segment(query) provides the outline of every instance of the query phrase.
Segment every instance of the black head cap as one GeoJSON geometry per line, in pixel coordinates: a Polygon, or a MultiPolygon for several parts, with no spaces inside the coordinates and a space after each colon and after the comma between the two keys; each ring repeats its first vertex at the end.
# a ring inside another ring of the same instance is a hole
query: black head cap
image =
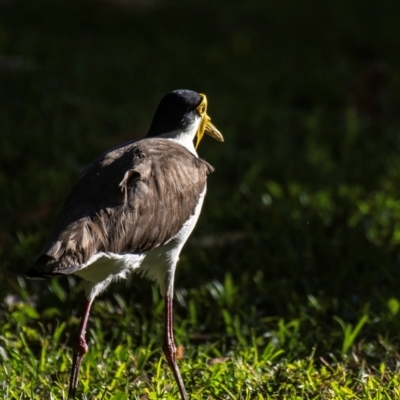
{"type": "Polygon", "coordinates": [[[163,133],[167,133],[179,129],[183,129],[185,128],[194,122],[196,116],[199,116],[195,109],[200,105],[202,98],[198,93],[188,90],[176,90],[165,95],[159,104],[152,121],[147,137],[157,136],[163,133]]]}

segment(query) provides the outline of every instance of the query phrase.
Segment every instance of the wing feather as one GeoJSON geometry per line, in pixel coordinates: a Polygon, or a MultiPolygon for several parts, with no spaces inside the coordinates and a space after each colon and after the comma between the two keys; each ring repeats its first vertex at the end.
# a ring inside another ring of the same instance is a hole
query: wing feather
{"type": "Polygon", "coordinates": [[[102,155],[87,167],[66,201],[57,219],[49,240],[33,268],[38,272],[44,275],[73,272],[98,252],[129,253],[141,253],[166,243],[175,237],[193,213],[206,183],[207,175],[214,170],[207,162],[196,157],[181,145],[165,139],[149,138],[127,144],[102,155]]]}

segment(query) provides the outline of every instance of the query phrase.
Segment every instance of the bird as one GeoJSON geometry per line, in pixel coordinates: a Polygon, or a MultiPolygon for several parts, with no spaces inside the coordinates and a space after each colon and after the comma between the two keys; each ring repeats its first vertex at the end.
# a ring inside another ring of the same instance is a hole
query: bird
{"type": "Polygon", "coordinates": [[[85,300],[76,343],[74,347],[68,395],[68,399],[74,399],[77,391],[79,370],[84,356],[88,350],[86,331],[90,312],[93,302],[113,281],[125,279],[132,273],[140,273],[156,283],[165,301],[164,338],[162,349],[176,381],[182,400],[187,400],[187,395],[177,363],[176,348],[173,335],[173,306],[174,276],[180,252],[195,226],[201,211],[207,187],[207,176],[215,170],[210,164],[198,156],[197,149],[205,133],[223,143],[224,137],[213,124],[207,113],[208,101],[204,94],[189,90],[180,89],[169,92],[161,100],[156,110],[146,136],[122,144],[102,154],[84,169],[61,209],[46,244],[34,263],[24,274],[27,278],[36,279],[73,275],[84,279],[85,300]]]}

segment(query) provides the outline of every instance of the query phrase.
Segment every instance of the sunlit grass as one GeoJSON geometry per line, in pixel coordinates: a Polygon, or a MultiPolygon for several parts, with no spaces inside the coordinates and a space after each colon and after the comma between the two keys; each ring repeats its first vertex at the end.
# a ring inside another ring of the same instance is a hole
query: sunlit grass
{"type": "MultiPolygon", "coordinates": [[[[399,376],[394,342],[381,337],[359,340],[362,332],[371,322],[367,315],[362,315],[354,327],[335,316],[330,324],[323,328],[323,335],[315,330],[307,314],[292,320],[267,317],[250,326],[237,311],[229,311],[237,306],[234,294],[240,288],[228,274],[222,284],[209,286],[203,289],[214,297],[218,288],[219,308],[216,313],[225,327],[225,335],[196,335],[202,288],[185,297],[189,305],[187,319],[179,317],[175,324],[176,341],[184,350],[179,365],[191,399],[389,399],[400,397],[399,376]],[[337,337],[337,343],[333,344],[328,337],[337,337]]],[[[84,360],[80,375],[79,392],[82,399],[178,399],[179,393],[171,373],[161,352],[163,302],[154,290],[153,302],[147,305],[154,313],[151,321],[145,319],[120,296],[115,296],[115,301],[99,300],[95,305],[88,332],[90,349],[84,360]],[[111,331],[112,321],[119,321],[111,331]]],[[[2,399],[66,399],[71,359],[70,343],[77,330],[78,317],[69,318],[64,311],[48,308],[39,313],[23,300],[12,303],[0,332],[0,371],[2,399]]],[[[56,291],[60,284],[53,280],[50,286],[56,291]]]]}

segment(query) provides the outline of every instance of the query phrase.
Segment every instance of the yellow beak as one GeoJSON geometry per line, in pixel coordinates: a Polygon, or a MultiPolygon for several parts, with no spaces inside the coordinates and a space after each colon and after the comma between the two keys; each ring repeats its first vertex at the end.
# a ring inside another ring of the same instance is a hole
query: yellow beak
{"type": "Polygon", "coordinates": [[[218,130],[211,122],[211,118],[207,114],[207,99],[204,94],[200,94],[202,100],[200,104],[197,108],[197,111],[202,118],[200,122],[198,130],[195,137],[195,148],[197,149],[199,144],[203,137],[205,132],[206,133],[218,141],[223,142],[224,140],[223,136],[218,130]]]}

